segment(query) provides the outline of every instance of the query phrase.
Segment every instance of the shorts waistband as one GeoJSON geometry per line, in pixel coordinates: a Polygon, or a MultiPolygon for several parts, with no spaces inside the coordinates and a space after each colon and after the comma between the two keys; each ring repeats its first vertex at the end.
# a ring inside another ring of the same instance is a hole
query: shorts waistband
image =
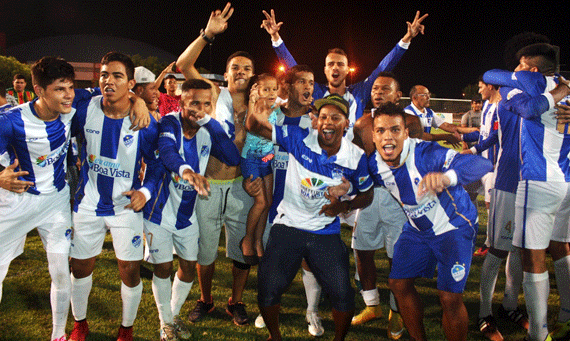
{"type": "Polygon", "coordinates": [[[208,179],[208,182],[211,184],[219,185],[230,184],[237,182],[242,182],[243,180],[243,176],[239,176],[233,179],[225,179],[221,180],[215,179],[208,179]]]}

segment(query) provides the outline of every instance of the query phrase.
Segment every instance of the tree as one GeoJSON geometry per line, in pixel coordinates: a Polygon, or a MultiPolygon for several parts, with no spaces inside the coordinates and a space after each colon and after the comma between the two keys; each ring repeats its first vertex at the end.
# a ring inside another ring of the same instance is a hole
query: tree
{"type": "Polygon", "coordinates": [[[171,63],[169,62],[160,62],[157,57],[151,56],[144,58],[137,54],[132,56],[130,56],[135,66],[143,66],[151,71],[158,77],[165,67],[171,63]]]}
{"type": "Polygon", "coordinates": [[[475,97],[478,93],[478,84],[469,84],[462,90],[463,94],[463,98],[467,99],[471,99],[475,97]]]}
{"type": "Polygon", "coordinates": [[[26,64],[19,62],[15,57],[0,56],[0,80],[4,82],[7,88],[12,87],[13,80],[13,76],[18,73],[24,75],[27,84],[26,89],[32,91],[33,91],[33,87],[31,77],[30,66],[26,64]]]}

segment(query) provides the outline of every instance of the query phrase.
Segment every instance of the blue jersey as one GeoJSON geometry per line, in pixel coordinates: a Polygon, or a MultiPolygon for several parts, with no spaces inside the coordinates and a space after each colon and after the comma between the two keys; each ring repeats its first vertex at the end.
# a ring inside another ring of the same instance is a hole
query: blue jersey
{"type": "Polygon", "coordinates": [[[420,120],[422,126],[425,133],[430,133],[432,127],[438,128],[444,121],[443,119],[435,114],[431,108],[425,108],[425,113],[420,111],[413,103],[409,104],[404,110],[408,114],[417,116],[420,120]]]}
{"type": "Polygon", "coordinates": [[[162,118],[160,124],[160,133],[158,142],[160,159],[166,168],[161,175],[161,183],[152,194],[152,198],[147,203],[143,211],[145,219],[159,225],[171,226],[177,229],[185,228],[196,223],[197,219],[194,210],[197,193],[192,185],[180,177],[185,169],[190,169],[194,172],[204,175],[210,154],[232,167],[239,165],[239,153],[236,146],[229,138],[218,122],[209,116],[205,117],[197,123],[202,126],[191,139],[184,137],[180,112],[167,115],[162,118]]]}
{"type": "Polygon", "coordinates": [[[486,75],[497,84],[515,88],[508,92],[503,99],[507,110],[522,117],[520,129],[521,180],[529,180],[559,182],[570,182],[570,131],[567,124],[559,124],[553,114],[556,110],[553,98],[549,91],[553,90],[558,84],[558,76],[545,76],[537,72],[521,71],[513,73],[499,70],[487,71],[486,75]]]}
{"type": "Polygon", "coordinates": [[[318,145],[318,131],[309,129],[303,129],[297,126],[282,125],[284,126],[273,126],[273,141],[283,147],[289,154],[288,166],[286,172],[285,189],[283,198],[277,209],[277,216],[273,222],[319,234],[340,234],[340,223],[338,217],[330,217],[319,213],[323,205],[331,203],[325,196],[328,187],[341,184],[343,176],[351,183],[353,190],[351,194],[366,191],[372,187],[372,183],[366,167],[366,157],[363,151],[343,137],[339,151],[334,155],[330,156],[318,145]]]}
{"type": "Polygon", "coordinates": [[[435,142],[422,142],[418,139],[410,139],[405,140],[400,160],[405,160],[403,164],[397,167],[390,167],[382,159],[377,151],[369,156],[369,170],[376,185],[385,186],[403,205],[404,210],[409,218],[407,225],[421,231],[432,231],[436,236],[467,225],[472,228],[476,225],[478,214],[467,193],[462,186],[479,179],[493,169],[490,161],[479,156],[471,155],[462,155],[453,150],[442,147],[435,142]],[[429,172],[445,172],[452,180],[452,185],[436,196],[426,194],[419,198],[417,194],[420,181],[429,172]]]}
{"type": "MultiPolygon", "coordinates": [[[[268,220],[268,224],[272,225],[275,217],[277,214],[277,208],[283,197],[285,185],[286,172],[288,164],[289,155],[285,149],[276,143],[274,146],[274,157],[272,161],[272,166],[274,179],[273,182],[274,185],[272,203],[269,211],[268,220]]],[[[276,117],[276,125],[280,126],[285,125],[298,126],[305,129],[311,127],[311,119],[307,114],[300,117],[289,117],[280,112],[276,117]]]]}
{"type": "Polygon", "coordinates": [[[152,172],[159,172],[161,168],[156,154],[158,134],[158,124],[152,116],[150,126],[139,131],[130,131],[131,122],[129,117],[118,119],[113,119],[106,116],[103,111],[102,104],[103,100],[102,96],[96,96],[89,101],[86,108],[77,111],[74,121],[74,134],[83,134],[84,138],[81,158],[82,166],[79,186],[75,198],[74,212],[80,209],[86,213],[99,216],[108,216],[118,214],[130,203],[130,199],[121,193],[134,189],[143,191],[148,198],[154,190],[158,177],[152,172]],[[147,167],[144,187],[138,177],[143,156],[147,167]]]}
{"type": "Polygon", "coordinates": [[[474,138],[478,143],[472,147],[476,150],[477,153],[490,160],[495,164],[496,162],[499,143],[498,132],[498,103],[489,104],[489,101],[485,101],[482,112],[481,119],[481,125],[480,130],[468,134],[464,134],[463,140],[467,142],[472,142],[474,138]]]}
{"type": "MultiPolygon", "coordinates": [[[[351,141],[353,138],[353,126],[358,119],[363,116],[364,109],[370,100],[372,86],[379,74],[384,71],[390,71],[396,66],[407,49],[408,44],[404,43],[400,41],[384,58],[370,75],[363,81],[349,85],[343,97],[350,104],[349,115],[349,128],[345,136],[351,141]]],[[[284,43],[273,47],[280,62],[284,64],[288,69],[298,64],[297,63],[286,47],[284,43]]],[[[323,98],[330,94],[328,86],[323,84],[315,83],[313,97],[315,100],[323,98]]]]}

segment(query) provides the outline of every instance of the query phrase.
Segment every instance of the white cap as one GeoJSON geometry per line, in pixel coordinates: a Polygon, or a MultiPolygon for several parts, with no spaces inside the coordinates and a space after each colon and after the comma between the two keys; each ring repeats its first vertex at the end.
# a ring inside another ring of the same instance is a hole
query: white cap
{"type": "Polygon", "coordinates": [[[140,66],[135,68],[135,70],[134,77],[137,84],[141,83],[141,84],[154,82],[156,78],[154,74],[148,69],[142,66],[140,66]]]}

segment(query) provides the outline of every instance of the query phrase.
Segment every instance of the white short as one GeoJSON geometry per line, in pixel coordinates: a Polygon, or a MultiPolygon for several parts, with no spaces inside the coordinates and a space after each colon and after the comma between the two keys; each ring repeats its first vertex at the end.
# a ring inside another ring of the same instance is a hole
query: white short
{"type": "Polygon", "coordinates": [[[144,229],[147,251],[145,255],[145,261],[154,264],[159,264],[173,261],[173,248],[178,256],[183,259],[189,261],[197,261],[198,250],[199,228],[196,223],[183,229],[178,230],[172,226],[168,227],[156,224],[145,219],[144,222],[144,229]]]}
{"type": "Polygon", "coordinates": [[[483,193],[485,202],[490,202],[491,200],[491,191],[494,187],[496,176],[494,172],[490,172],[486,174],[481,178],[481,181],[483,185],[483,189],[484,193],[483,193]]]}
{"type": "Polygon", "coordinates": [[[112,237],[114,250],[117,258],[124,261],[137,261],[143,259],[143,214],[140,212],[135,212],[131,210],[124,210],[119,215],[111,216],[95,216],[84,212],[81,210],[73,214],[74,230],[71,245],[71,251],[70,256],[77,259],[87,259],[100,255],[107,230],[110,230],[112,237]]]}
{"type": "Polygon", "coordinates": [[[241,176],[232,180],[210,180],[211,191],[208,197],[199,196],[196,202],[195,212],[197,216],[200,233],[199,240],[198,263],[202,265],[209,265],[213,263],[217,257],[220,235],[222,226],[225,226],[226,236],[226,254],[228,258],[244,263],[243,255],[239,246],[240,241],[245,236],[247,216],[253,203],[253,198],[248,195],[242,187],[243,178],[241,176]]]}
{"type": "Polygon", "coordinates": [[[561,242],[570,242],[570,183],[558,182],[547,182],[526,180],[519,182],[516,197],[515,230],[513,238],[513,245],[528,249],[546,249],[551,240],[561,242]]]}
{"type": "Polygon", "coordinates": [[[495,249],[507,251],[511,251],[513,248],[512,244],[515,221],[515,202],[516,194],[492,188],[489,214],[486,245],[495,249]]]}
{"type": "Polygon", "coordinates": [[[61,191],[56,193],[35,195],[27,193],[14,193],[0,188],[0,265],[7,264],[23,252],[26,234],[36,227],[42,240],[45,250],[50,253],[69,254],[72,228],[68,185],[61,191]]]}
{"type": "Polygon", "coordinates": [[[352,237],[352,248],[358,250],[377,250],[385,246],[389,258],[393,257],[394,245],[400,235],[407,218],[401,206],[385,187],[374,187],[374,198],[371,205],[358,211],[352,237]]]}

